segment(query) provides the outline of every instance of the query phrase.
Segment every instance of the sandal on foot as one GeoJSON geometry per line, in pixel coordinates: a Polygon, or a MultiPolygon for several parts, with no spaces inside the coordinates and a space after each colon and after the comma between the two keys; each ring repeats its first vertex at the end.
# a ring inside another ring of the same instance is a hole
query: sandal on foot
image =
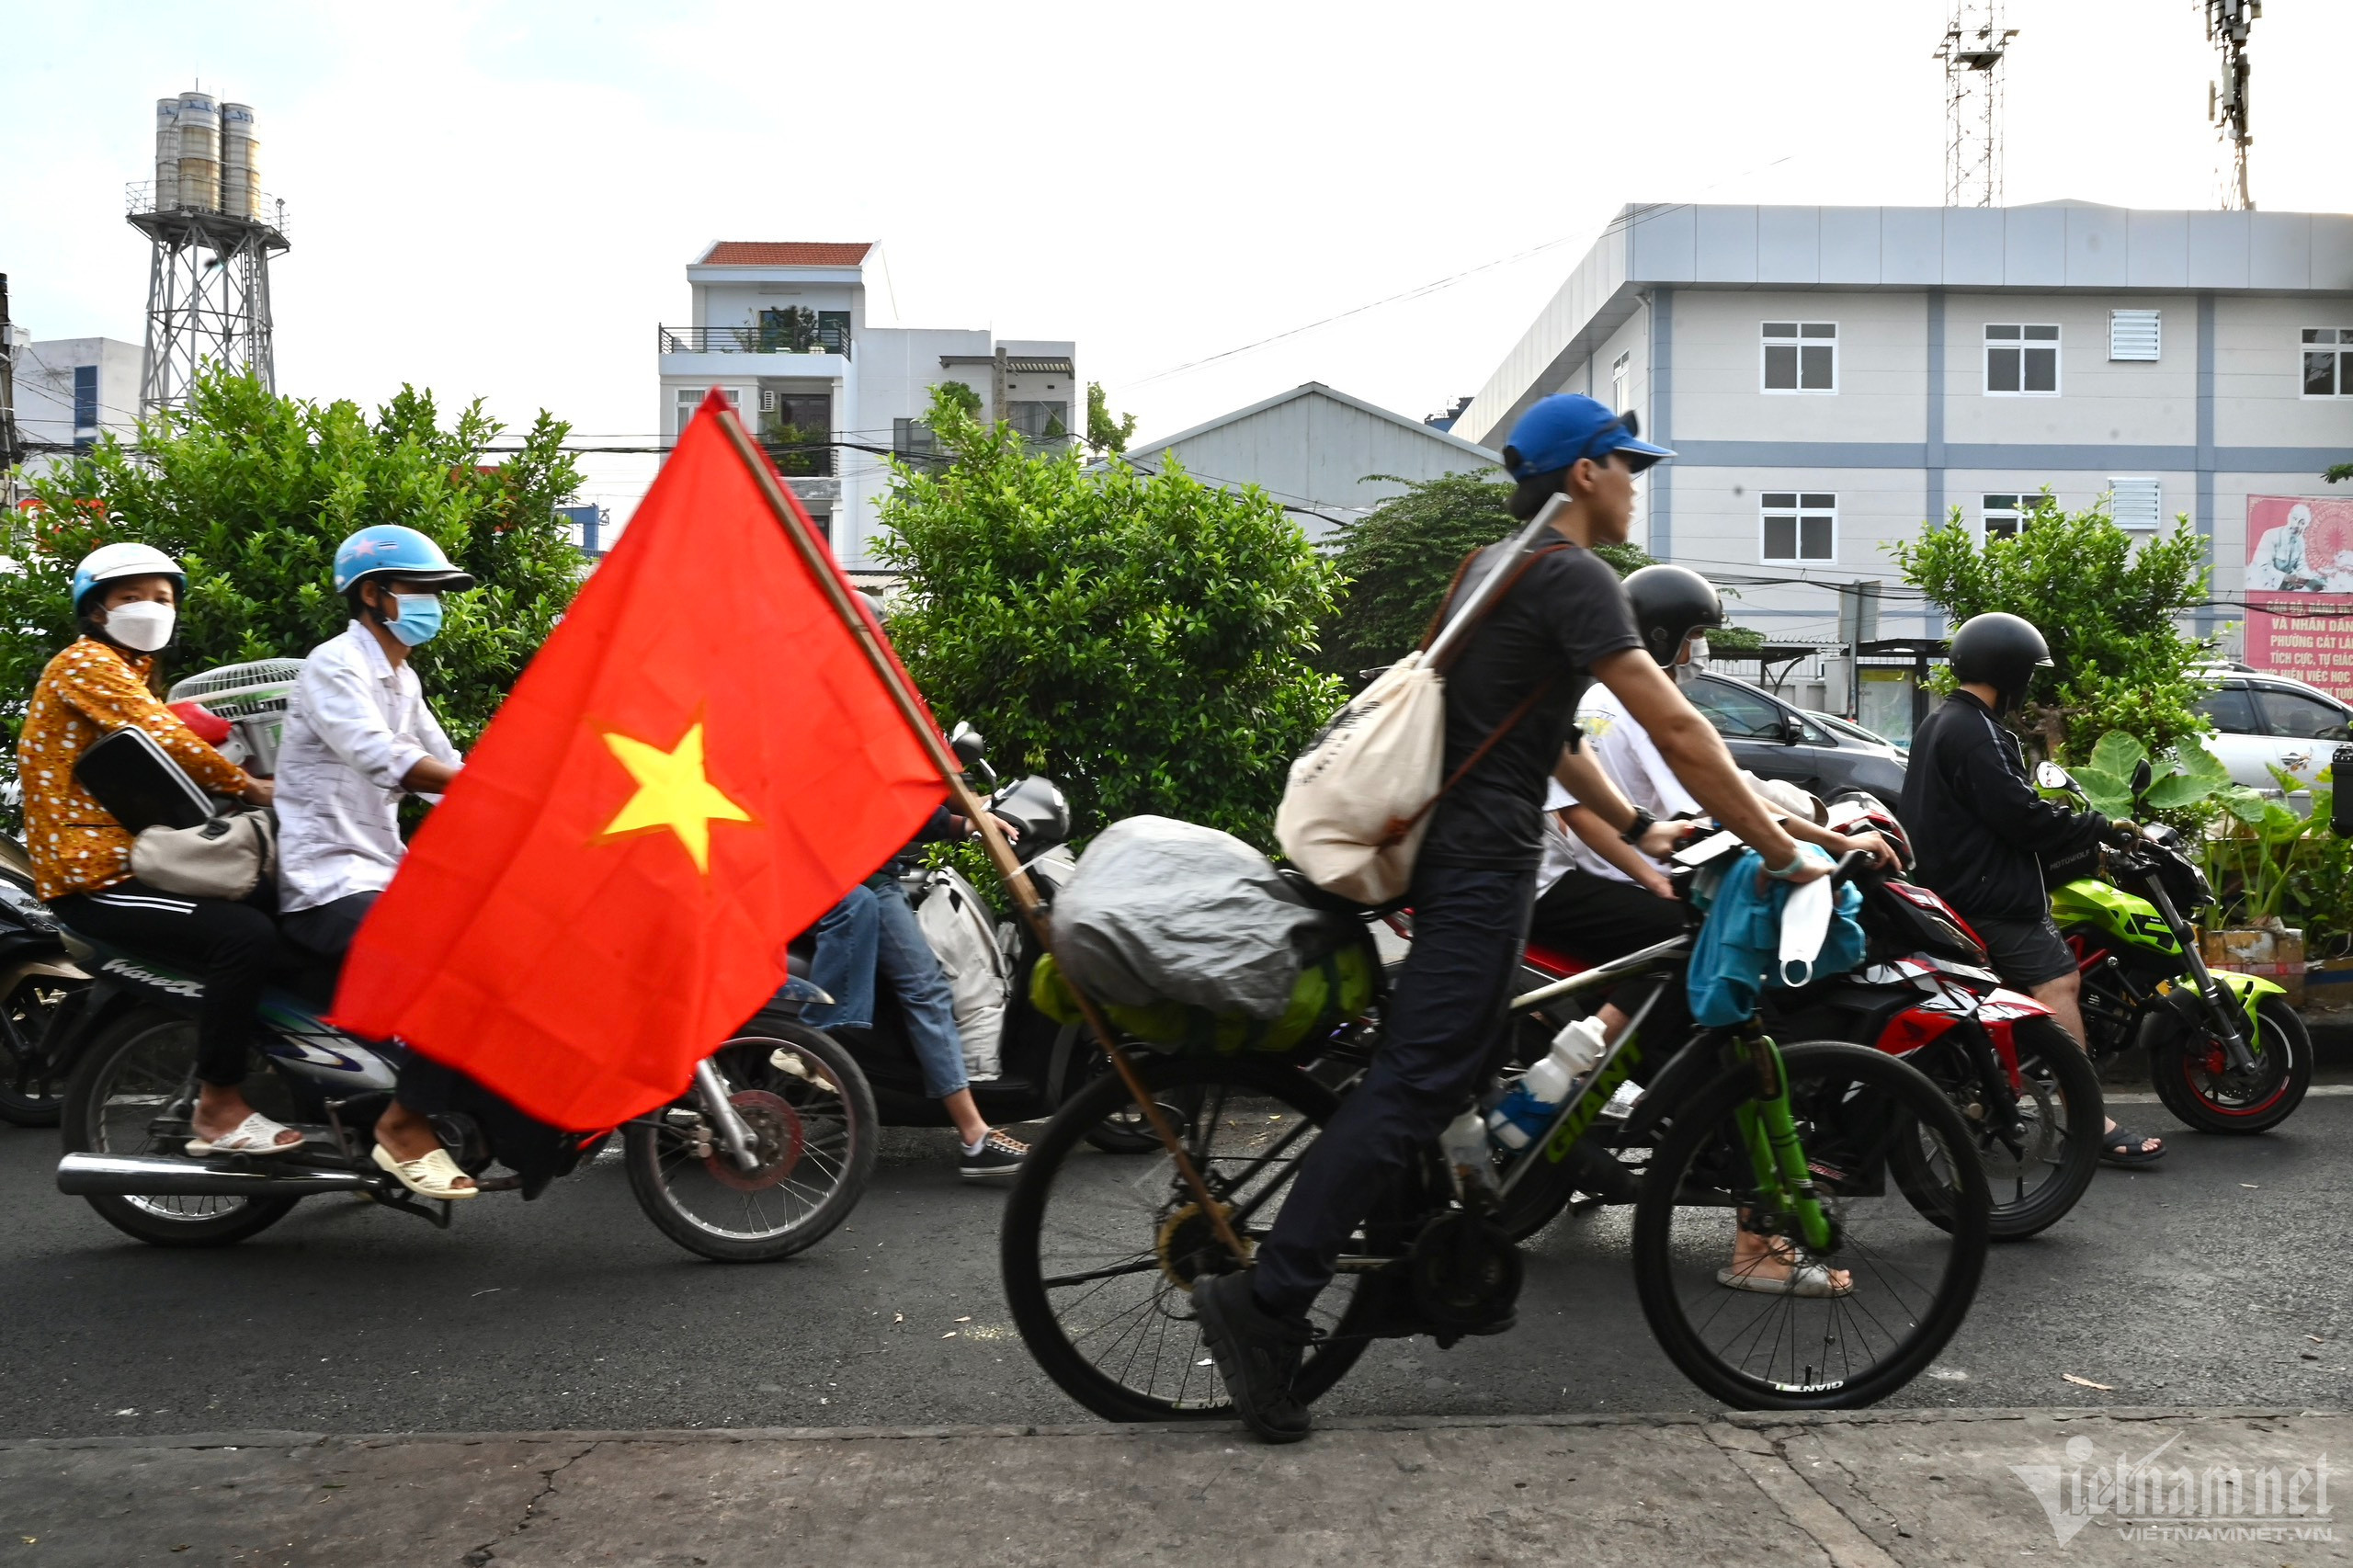
{"type": "Polygon", "coordinates": [[[478,1196],[478,1186],[457,1186],[458,1181],[472,1181],[443,1148],[437,1147],[420,1158],[402,1162],[380,1144],[371,1150],[372,1162],[418,1196],[442,1201],[464,1200],[478,1196]]]}
{"type": "Polygon", "coordinates": [[[2100,1158],[2102,1163],[2127,1168],[2151,1165],[2163,1158],[2166,1152],[2161,1142],[2156,1149],[2152,1150],[2142,1147],[2152,1139],[2131,1131],[2120,1125],[2103,1137],[2100,1158]]]}
{"type": "Polygon", "coordinates": [[[303,1148],[303,1141],[298,1137],[293,1142],[279,1142],[280,1134],[292,1131],[256,1111],[251,1112],[229,1133],[210,1141],[200,1136],[191,1139],[186,1146],[187,1154],[199,1158],[219,1155],[271,1155],[290,1153],[303,1148]]]}
{"type": "Polygon", "coordinates": [[[1847,1295],[1853,1290],[1851,1280],[1842,1285],[1834,1277],[1832,1269],[1820,1263],[1809,1261],[1796,1265],[1784,1274],[1766,1274],[1756,1271],[1756,1266],[1730,1265],[1720,1270],[1716,1278],[1720,1285],[1732,1290],[1804,1298],[1828,1298],[1847,1295]]]}

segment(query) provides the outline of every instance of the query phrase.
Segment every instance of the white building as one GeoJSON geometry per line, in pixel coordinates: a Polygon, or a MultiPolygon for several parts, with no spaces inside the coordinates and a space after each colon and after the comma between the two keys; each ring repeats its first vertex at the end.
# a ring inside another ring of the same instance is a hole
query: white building
{"type": "Polygon", "coordinates": [[[1040,444],[1067,444],[1084,425],[1086,402],[1071,341],[996,340],[989,331],[904,328],[870,320],[869,278],[881,287],[876,316],[888,321],[888,274],[879,245],[862,243],[721,241],[686,268],[691,297],[689,323],[659,327],[660,427],[668,445],[713,385],[723,389],[756,433],[765,434],[783,472],[848,567],[869,567],[877,501],[888,488],[887,455],[917,456],[930,449],[922,424],[936,383],[960,381],[979,396],[984,416],[1007,422],[1040,444]]]}
{"type": "MultiPolygon", "coordinates": [[[[2248,211],[2143,211],[2069,202],[2000,209],[1632,206],[1623,210],[1454,425],[1458,434],[1499,449],[1519,414],[1543,394],[1578,391],[1641,415],[1643,433],[1682,454],[1645,477],[1638,538],[1654,553],[1745,586],[1733,616],[1779,640],[1837,641],[1838,597],[1815,584],[1885,581],[1879,635],[1935,634],[1942,621],[1902,585],[1884,547],[1957,508],[1972,528],[2014,528],[2018,501],[2047,487],[2071,509],[2110,493],[2118,522],[2151,531],[2186,513],[2212,543],[2215,597],[2231,600],[2245,586],[2251,508],[2268,519],[2287,496],[2346,505],[2318,475],[2353,454],[2353,216],[2248,211]]],[[[2201,618],[2210,628],[2239,618],[2225,606],[2201,618]]]]}
{"type": "Polygon", "coordinates": [[[1501,458],[1491,449],[1316,382],[1310,382],[1164,438],[1131,444],[1126,460],[1150,472],[1172,456],[1196,479],[1218,486],[1255,483],[1288,508],[1312,540],[1320,540],[1405,488],[1393,480],[1422,481],[1455,472],[1492,472],[1501,458]]]}
{"type": "Polygon", "coordinates": [[[61,450],[93,446],[102,434],[111,433],[126,442],[135,438],[143,352],[140,345],[99,337],[18,342],[13,366],[14,396],[20,437],[28,452],[23,468],[32,476],[44,472],[61,450]]]}

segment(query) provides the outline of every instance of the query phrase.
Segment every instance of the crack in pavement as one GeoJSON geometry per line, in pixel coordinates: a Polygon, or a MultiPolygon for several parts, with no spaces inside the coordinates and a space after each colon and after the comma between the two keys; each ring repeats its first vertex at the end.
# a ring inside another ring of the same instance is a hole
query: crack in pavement
{"type": "Polygon", "coordinates": [[[467,1551],[460,1561],[468,1568],[485,1568],[496,1559],[498,1543],[513,1539],[529,1528],[540,1506],[556,1489],[556,1477],[603,1446],[603,1439],[587,1443],[560,1463],[540,1471],[541,1486],[527,1502],[516,1525],[505,1534],[467,1551]]]}
{"type": "Polygon", "coordinates": [[[1783,1445],[1770,1433],[1711,1423],[1705,1429],[1710,1440],[1739,1469],[1791,1527],[1813,1543],[1832,1568],[1898,1568],[1894,1560],[1831,1499],[1813,1487],[1790,1461],[1783,1445]]]}

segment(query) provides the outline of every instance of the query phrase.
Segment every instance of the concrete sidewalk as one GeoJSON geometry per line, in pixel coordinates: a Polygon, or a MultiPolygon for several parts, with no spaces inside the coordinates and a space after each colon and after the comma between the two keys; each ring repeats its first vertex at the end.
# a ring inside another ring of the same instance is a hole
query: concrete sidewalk
{"type": "Polygon", "coordinates": [[[1355,1565],[1489,1563],[1889,1565],[2013,1562],[2353,1563],[2353,1525],[2336,1465],[2353,1465],[2353,1416],[2342,1413],[2151,1410],[1890,1412],[1833,1416],[1700,1415],[1334,1423],[1303,1446],[1268,1449],[1230,1426],[883,1429],[344,1437],[301,1434],[0,1441],[0,1562],[105,1568],[148,1563],[438,1568],[620,1564],[686,1568],[972,1568],[1005,1564],[1355,1565]],[[2126,1523],[2114,1511],[2120,1469],[2126,1523]],[[2287,1518],[2268,1536],[2254,1520],[2287,1518]]]}

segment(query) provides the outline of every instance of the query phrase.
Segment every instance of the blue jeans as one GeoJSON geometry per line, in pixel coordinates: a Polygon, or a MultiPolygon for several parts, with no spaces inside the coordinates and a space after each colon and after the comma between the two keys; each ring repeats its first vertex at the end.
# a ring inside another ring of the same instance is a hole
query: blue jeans
{"type": "Polygon", "coordinates": [[[802,1017],[814,1028],[872,1028],[877,973],[888,981],[899,1003],[908,1043],[916,1058],[926,1095],[943,1098],[969,1086],[949,985],[897,878],[885,871],[852,892],[819,922],[810,980],[835,998],[835,1006],[807,1008],[802,1017]]]}

